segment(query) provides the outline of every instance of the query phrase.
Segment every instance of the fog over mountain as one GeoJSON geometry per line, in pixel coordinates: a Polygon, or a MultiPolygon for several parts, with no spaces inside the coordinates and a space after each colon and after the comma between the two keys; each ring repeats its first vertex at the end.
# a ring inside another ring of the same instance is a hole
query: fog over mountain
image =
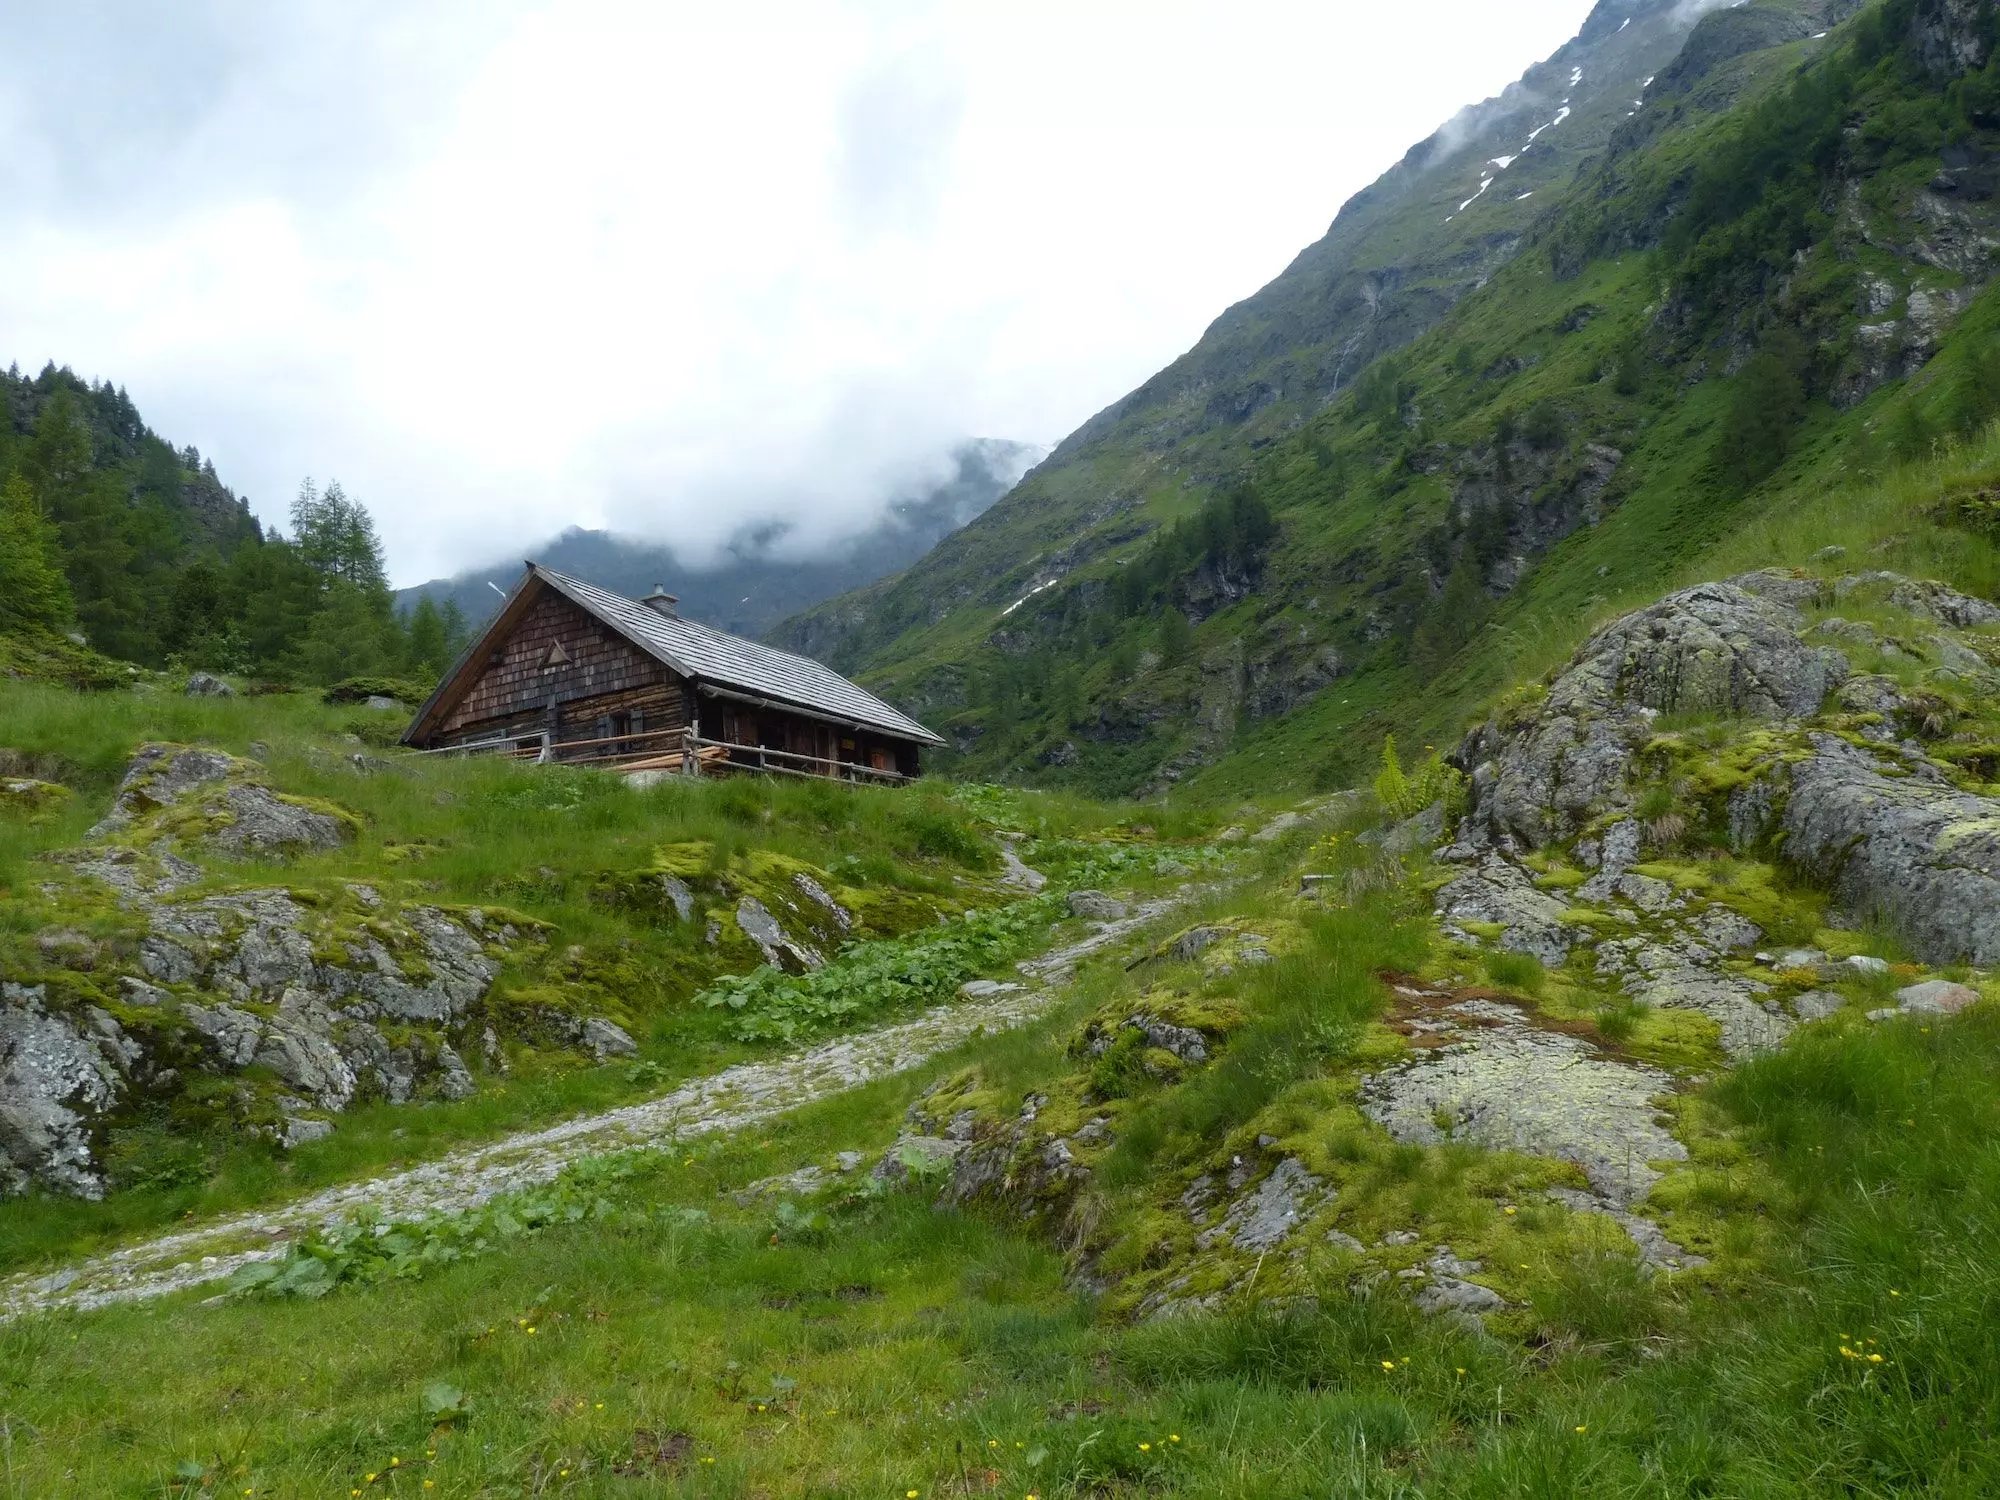
{"type": "Polygon", "coordinates": [[[1195,342],[1214,313],[1269,278],[1340,202],[1466,100],[1485,97],[1574,29],[1585,0],[1428,0],[1416,51],[1407,9],[1316,5],[799,4],[701,10],[626,0],[195,1],[169,6],[78,0],[0,13],[0,186],[10,213],[0,261],[4,357],[33,372],[47,359],[124,387],[158,429],[212,457],[265,522],[281,521],[302,476],[335,477],[376,514],[396,581],[407,583],[580,526],[669,541],[681,557],[721,556],[744,528],[783,524],[802,546],[832,543],[874,524],[883,496],[911,492],[934,457],[971,432],[1050,443],[1195,342]]]}
{"type": "Polygon", "coordinates": [[[804,526],[779,519],[740,529],[717,554],[703,555],[605,531],[574,527],[519,556],[506,557],[401,591],[399,603],[407,608],[422,596],[455,601],[469,622],[489,616],[530,560],[634,597],[661,585],[678,597],[680,613],[740,634],[759,636],[780,620],[840,593],[869,584],[908,567],[942,539],[978,517],[1045,455],[1046,448],[1007,440],[981,439],[961,443],[939,458],[936,469],[905,491],[885,497],[879,520],[831,545],[820,541],[804,526]]]}

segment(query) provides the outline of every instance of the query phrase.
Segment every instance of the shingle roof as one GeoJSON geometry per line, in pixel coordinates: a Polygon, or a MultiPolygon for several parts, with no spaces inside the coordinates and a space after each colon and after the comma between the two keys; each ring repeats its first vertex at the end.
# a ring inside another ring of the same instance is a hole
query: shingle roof
{"type": "Polygon", "coordinates": [[[667,616],[646,605],[532,563],[531,573],[686,677],[799,706],[833,718],[933,744],[943,744],[942,738],[815,660],[779,650],[675,616],[667,616]]]}

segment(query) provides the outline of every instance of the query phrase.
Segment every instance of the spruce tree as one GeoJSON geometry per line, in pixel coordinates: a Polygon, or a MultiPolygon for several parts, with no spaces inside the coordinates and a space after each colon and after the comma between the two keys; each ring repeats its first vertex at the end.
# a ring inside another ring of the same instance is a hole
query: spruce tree
{"type": "Polygon", "coordinates": [[[16,474],[0,487],[0,626],[12,630],[61,627],[70,620],[74,604],[62,564],[57,529],[41,511],[27,482],[16,474]]]}

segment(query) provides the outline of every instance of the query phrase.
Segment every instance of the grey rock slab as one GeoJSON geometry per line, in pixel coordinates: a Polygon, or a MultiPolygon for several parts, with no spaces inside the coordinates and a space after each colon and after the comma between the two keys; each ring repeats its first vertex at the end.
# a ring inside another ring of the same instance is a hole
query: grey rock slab
{"type": "Polygon", "coordinates": [[[1003,868],[1001,878],[1001,884],[1033,893],[1040,892],[1047,885],[1047,876],[1025,864],[1019,857],[1012,839],[1002,839],[999,850],[1003,868]]]}
{"type": "MultiPolygon", "coordinates": [[[[1779,1046],[1791,1029],[1790,1019],[1763,1004],[1763,985],[1716,968],[1716,955],[1690,939],[1678,937],[1657,942],[1639,941],[1630,950],[1622,982],[1629,997],[1645,1005],[1698,1011],[1718,1023],[1721,1049],[1734,1060],[1779,1046]]],[[[1618,944],[1600,948],[1600,968],[1606,950],[1618,952],[1618,944]]]]}
{"type": "Polygon", "coordinates": [[[1023,987],[1016,983],[986,979],[977,979],[964,982],[959,988],[960,997],[971,1000],[982,1000],[1001,995],[1019,992],[1023,987]]]}
{"type": "Polygon", "coordinates": [[[1982,627],[2000,624],[2000,607],[1989,601],[1967,595],[1936,581],[1903,579],[1890,589],[1890,602],[1909,613],[1933,619],[1954,627],[1982,627]]]}
{"type": "Polygon", "coordinates": [[[1111,921],[1121,918],[1127,914],[1127,904],[1098,890],[1085,889],[1072,892],[1066,899],[1066,907],[1071,915],[1092,920],[1111,921]]]}
{"type": "Polygon", "coordinates": [[[1419,1273],[1424,1281],[1412,1298],[1421,1310],[1436,1315],[1447,1315],[1476,1320],[1483,1314],[1501,1309],[1507,1305],[1504,1298],[1490,1288],[1466,1278],[1483,1271],[1481,1262],[1464,1260],[1453,1254],[1449,1246],[1438,1246],[1419,1273]]]}
{"type": "Polygon", "coordinates": [[[1982,966],[2000,963],[2000,800],[1961,791],[1950,785],[1902,774],[1907,769],[1883,752],[1866,752],[1833,735],[1812,735],[1812,755],[1792,768],[1783,819],[1786,858],[1828,876],[1838,897],[1851,911],[1882,915],[1926,963],[1945,964],[1963,960],[1982,966]]]}
{"type": "Polygon", "coordinates": [[[1568,908],[1565,902],[1535,886],[1529,874],[1498,854],[1488,854],[1478,865],[1449,882],[1437,893],[1436,914],[1450,925],[1471,922],[1500,924],[1504,929],[1497,941],[1504,949],[1529,954],[1552,967],[1564,962],[1576,937],[1572,928],[1562,920],[1568,908]]]}
{"type": "Polygon", "coordinates": [[[663,893],[671,904],[679,921],[685,922],[692,919],[696,907],[693,892],[684,881],[674,875],[664,875],[661,882],[663,893]]]}
{"type": "Polygon", "coordinates": [[[910,1177],[914,1171],[947,1165],[964,1151],[968,1143],[964,1140],[926,1136],[903,1136],[883,1156],[872,1173],[875,1179],[886,1182],[900,1182],[910,1177]]]}
{"type": "Polygon", "coordinates": [[[34,1183],[93,1200],[103,1195],[103,1177],[90,1147],[93,1117],[112,1107],[122,1089],[122,1075],[107,1054],[103,1039],[87,1035],[70,1018],[47,1009],[44,989],[8,983],[0,987],[0,1185],[17,1192],[34,1183]]]}
{"type": "Polygon", "coordinates": [[[1791,1003],[1794,1014],[1803,1022],[1824,1019],[1838,1013],[1847,1004],[1844,998],[1836,992],[1821,989],[1813,989],[1795,996],[1791,1003]]]}
{"type": "Polygon", "coordinates": [[[1946,1015],[1956,1014],[1981,999],[1978,991],[1966,985],[1940,979],[1934,979],[1907,986],[1897,991],[1895,997],[1901,1009],[1907,1012],[1946,1015]]]}
{"type": "Polygon", "coordinates": [[[206,672],[196,672],[187,679],[183,688],[183,694],[188,697],[234,697],[234,690],[225,680],[206,672]]]}
{"type": "Polygon", "coordinates": [[[1673,1081],[1659,1070],[1610,1058],[1576,1037],[1534,1029],[1515,1008],[1487,1002],[1476,1015],[1488,1024],[1467,1026],[1461,1039],[1364,1079],[1361,1091],[1362,1110],[1398,1140],[1434,1146],[1450,1139],[1572,1162],[1581,1168],[1599,1193],[1623,1205],[1642,1200],[1660,1174],[1652,1162],[1686,1160],[1686,1148],[1668,1132],[1653,1101],[1673,1088],[1673,1081]]]}
{"type": "Polygon", "coordinates": [[[634,1055],[638,1050],[637,1043],[620,1027],[603,1017],[591,1017],[584,1020],[581,1030],[581,1043],[599,1063],[618,1057],[634,1055]]]}
{"type": "Polygon", "coordinates": [[[1250,836],[1257,843],[1271,843],[1304,824],[1306,818],[1295,810],[1280,813],[1250,836]]]}
{"type": "Polygon", "coordinates": [[[1230,936],[1230,929],[1212,925],[1200,925],[1188,929],[1174,937],[1167,946],[1167,956],[1176,961],[1186,962],[1194,960],[1211,947],[1230,936]]]}
{"type": "Polygon", "coordinates": [[[114,797],[111,811],[86,836],[93,839],[106,837],[128,826],[135,818],[155,808],[170,805],[188,792],[221,781],[230,775],[234,763],[231,757],[219,751],[157,743],[141,746],[130,763],[114,797]]]}
{"type": "Polygon", "coordinates": [[[1711,711],[1773,720],[1809,716],[1848,673],[1840,653],[1801,642],[1799,612],[1781,598],[1743,588],[1739,583],[1698,584],[1621,618],[1591,637],[1550,685],[1545,701],[1523,721],[1509,725],[1492,723],[1474,732],[1461,748],[1460,760],[1473,766],[1474,821],[1535,846],[1573,834],[1594,816],[1630,803],[1626,783],[1631,757],[1659,713],[1711,711]]]}
{"type": "Polygon", "coordinates": [[[806,897],[825,910],[842,933],[851,932],[853,925],[853,915],[845,908],[809,874],[800,872],[793,876],[794,883],[806,897]]]}
{"type": "Polygon", "coordinates": [[[1331,1194],[1331,1190],[1295,1158],[1283,1158],[1255,1188],[1233,1200],[1217,1225],[1200,1232],[1196,1237],[1197,1247],[1208,1248],[1225,1236],[1236,1248],[1247,1251],[1265,1251],[1282,1242],[1331,1194]]]}
{"type": "Polygon", "coordinates": [[[328,814],[290,802],[260,785],[231,786],[223,796],[231,821],[202,837],[201,842],[226,853],[244,857],[279,858],[338,847],[349,835],[348,825],[328,814]]]}
{"type": "Polygon", "coordinates": [[[788,972],[822,968],[825,958],[811,945],[791,939],[768,909],[756,897],[744,896],[738,903],[735,918],[740,929],[756,946],[770,965],[788,972]]]}

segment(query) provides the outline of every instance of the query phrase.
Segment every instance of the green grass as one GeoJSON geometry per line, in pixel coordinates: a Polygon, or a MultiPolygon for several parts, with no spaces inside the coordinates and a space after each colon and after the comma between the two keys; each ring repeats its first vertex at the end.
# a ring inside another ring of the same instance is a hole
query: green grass
{"type": "Polygon", "coordinates": [[[627,1188],[639,1212],[615,1224],[551,1229],[420,1279],[338,1291],[316,1302],[174,1303],[17,1324],[0,1331],[9,1494],[472,1494],[953,1495],[993,1483],[1000,1494],[1222,1496],[1620,1494],[1980,1494],[2000,1480],[2000,1374],[1988,1356],[1997,1307],[1984,1249],[2000,1226],[1999,1023],[1978,1011],[1955,1022],[1827,1032],[1739,1073],[1714,1096],[1786,1189],[1781,1213],[1795,1249],[1743,1297],[1683,1293],[1587,1258],[1557,1269],[1536,1297],[1550,1340],[1531,1350],[1488,1341],[1412,1312],[1399,1297],[1334,1292],[1316,1310],[1124,1326],[1065,1286],[1060,1258],[1016,1228],[931,1207],[914,1195],[862,1196],[808,1236],[788,1240],[773,1209],[736,1210],[720,1190],[848,1141],[880,1143],[917,1081],[897,1079],[797,1116],[769,1134],[665,1162],[627,1188]],[[674,1434],[688,1435],[683,1466],[621,1473],[674,1434]],[[424,1392],[438,1382],[463,1393],[464,1415],[434,1424],[424,1392]]]}
{"type": "MultiPolygon", "coordinates": [[[[737,1013],[700,1002],[717,975],[754,969],[757,956],[703,944],[701,922],[679,923],[631,895],[633,878],[657,866],[662,850],[750,881],[781,858],[819,869],[853,907],[859,937],[889,948],[836,961],[829,989],[869,966],[895,968],[895,937],[913,927],[929,935],[939,914],[1022,903],[994,884],[997,827],[1027,835],[1024,851],[1062,885],[1095,878],[1145,890],[1164,883],[1150,860],[1214,825],[1199,810],[1092,804],[1077,798],[930,783],[892,792],[778,778],[666,784],[642,792],[601,773],[401,754],[344,740],[357,730],[378,741],[396,716],[324,705],[315,693],[191,700],[150,678],[136,691],[83,694],[35,682],[0,682],[0,713],[9,765],[67,784],[77,793],[54,818],[33,824],[0,817],[0,973],[27,978],[44,965],[35,941],[50,925],[81,927],[130,960],[130,920],[107,899],[42,898],[46,854],[75,846],[103,812],[135,747],[152,740],[211,744],[260,758],[276,788],[351,809],[362,831],[351,845],[284,865],[213,865],[212,885],[272,883],[306,893],[361,879],[397,899],[509,908],[547,924],[545,958],[525,956],[501,975],[500,996],[554,986],[617,1014],[641,1046],[639,1058],[594,1068],[570,1054],[517,1050],[507,1076],[489,1076],[469,1099],[353,1108],[330,1137],[285,1154],[226,1130],[190,1125],[175,1110],[135,1111],[110,1146],[120,1190],[101,1204],[38,1197],[0,1202],[0,1269],[39,1263],[187,1217],[223,1213],[418,1162],[459,1144],[643,1098],[801,1034],[790,1022],[748,1036],[737,1013]]],[[[941,984],[909,985],[899,969],[869,991],[871,1017],[927,1002],[941,984]]],[[[951,985],[985,958],[1004,971],[1006,953],[958,948],[951,985]]],[[[1049,916],[1041,902],[1013,917],[1011,931],[1049,916]]],[[[843,992],[827,1004],[855,1014],[843,992]]]]}

